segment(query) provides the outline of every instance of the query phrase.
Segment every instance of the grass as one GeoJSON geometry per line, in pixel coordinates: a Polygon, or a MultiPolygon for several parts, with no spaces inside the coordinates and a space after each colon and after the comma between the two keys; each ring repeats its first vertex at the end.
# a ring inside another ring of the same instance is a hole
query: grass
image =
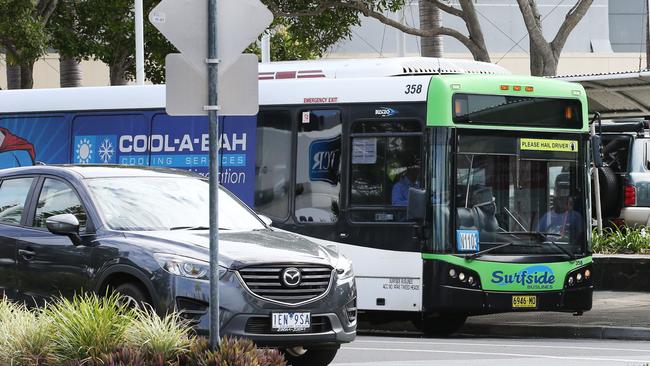
{"type": "Polygon", "coordinates": [[[125,340],[127,345],[140,350],[148,359],[157,358],[161,358],[168,362],[172,362],[188,351],[192,343],[193,339],[189,325],[176,313],[168,315],[162,318],[153,313],[153,310],[136,310],[135,316],[128,326],[125,333],[125,340]]]}
{"type": "Polygon", "coordinates": [[[23,306],[14,304],[4,299],[0,303],[0,323],[2,331],[0,335],[0,364],[5,365],[13,365],[17,366],[26,365],[44,365],[52,362],[54,358],[53,350],[51,340],[51,324],[50,320],[47,316],[43,316],[41,312],[29,311],[23,306]]]}
{"type": "Polygon", "coordinates": [[[77,359],[82,360],[95,361],[100,359],[102,355],[110,353],[124,344],[125,334],[129,326],[134,320],[136,316],[134,312],[128,309],[125,303],[120,301],[119,295],[112,295],[105,297],[92,294],[83,296],[75,296],[72,300],[62,299],[46,309],[44,313],[51,319],[51,325],[57,334],[52,340],[55,358],[61,363],[77,359]]]}

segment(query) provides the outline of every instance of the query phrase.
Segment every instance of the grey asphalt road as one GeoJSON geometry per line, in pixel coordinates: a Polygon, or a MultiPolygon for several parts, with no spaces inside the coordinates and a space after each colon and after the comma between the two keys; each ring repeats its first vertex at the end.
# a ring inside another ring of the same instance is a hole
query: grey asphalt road
{"type": "Polygon", "coordinates": [[[650,365],[650,342],[640,341],[550,339],[506,339],[484,338],[461,338],[441,339],[431,338],[358,336],[353,343],[342,346],[331,366],[389,366],[458,365],[493,365],[504,366],[508,365],[525,366],[550,365],[621,365],[646,366],[650,365]]]}

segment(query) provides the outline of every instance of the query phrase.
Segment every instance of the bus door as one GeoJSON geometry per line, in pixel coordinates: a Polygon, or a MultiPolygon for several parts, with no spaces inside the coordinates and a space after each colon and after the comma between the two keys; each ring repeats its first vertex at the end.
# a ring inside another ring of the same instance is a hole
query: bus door
{"type": "Polygon", "coordinates": [[[256,133],[257,143],[255,209],[260,213],[272,218],[275,226],[290,231],[325,240],[337,241],[340,222],[341,134],[343,115],[343,109],[330,107],[296,108],[279,107],[262,109],[259,114],[256,133]]]}
{"type": "Polygon", "coordinates": [[[350,123],[346,127],[346,141],[348,145],[346,188],[346,223],[340,234],[340,241],[351,245],[342,245],[343,250],[353,261],[358,288],[358,308],[365,310],[421,311],[422,278],[421,241],[415,237],[414,223],[408,220],[406,214],[409,187],[424,187],[423,151],[424,105],[417,105],[398,105],[382,106],[362,105],[352,106],[350,123]]]}

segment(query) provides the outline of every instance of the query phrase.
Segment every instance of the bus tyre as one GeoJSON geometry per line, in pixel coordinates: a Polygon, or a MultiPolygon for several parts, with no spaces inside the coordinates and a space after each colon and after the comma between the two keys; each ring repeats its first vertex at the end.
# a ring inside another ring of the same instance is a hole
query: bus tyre
{"type": "Polygon", "coordinates": [[[293,348],[284,350],[284,355],[288,366],[328,366],[337,354],[338,348],[325,348],[305,349],[301,347],[295,347],[293,348]]]}
{"type": "MultiPolygon", "coordinates": [[[[598,169],[600,188],[600,192],[601,206],[603,219],[612,218],[617,217],[620,213],[619,199],[620,195],[618,179],[612,168],[604,166],[598,169]]],[[[595,216],[596,212],[595,207],[592,207],[592,211],[595,216]]],[[[595,194],[595,190],[591,191],[595,194]]]]}
{"type": "Polygon", "coordinates": [[[467,315],[461,314],[443,314],[436,316],[428,316],[423,319],[420,324],[421,331],[427,336],[442,337],[451,335],[460,330],[466,321],[467,315]]]}

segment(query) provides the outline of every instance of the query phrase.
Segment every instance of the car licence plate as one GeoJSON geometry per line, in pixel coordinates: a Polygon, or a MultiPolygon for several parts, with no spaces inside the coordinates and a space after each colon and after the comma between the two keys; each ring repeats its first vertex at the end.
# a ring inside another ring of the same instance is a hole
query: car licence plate
{"type": "Polygon", "coordinates": [[[512,307],[515,308],[536,308],[537,306],[537,300],[536,296],[519,296],[515,295],[513,296],[512,297],[512,307]]]}
{"type": "Polygon", "coordinates": [[[308,312],[295,312],[291,313],[287,312],[283,312],[281,313],[272,313],[272,330],[275,332],[298,332],[305,331],[309,329],[311,325],[311,314],[308,312]]]}

